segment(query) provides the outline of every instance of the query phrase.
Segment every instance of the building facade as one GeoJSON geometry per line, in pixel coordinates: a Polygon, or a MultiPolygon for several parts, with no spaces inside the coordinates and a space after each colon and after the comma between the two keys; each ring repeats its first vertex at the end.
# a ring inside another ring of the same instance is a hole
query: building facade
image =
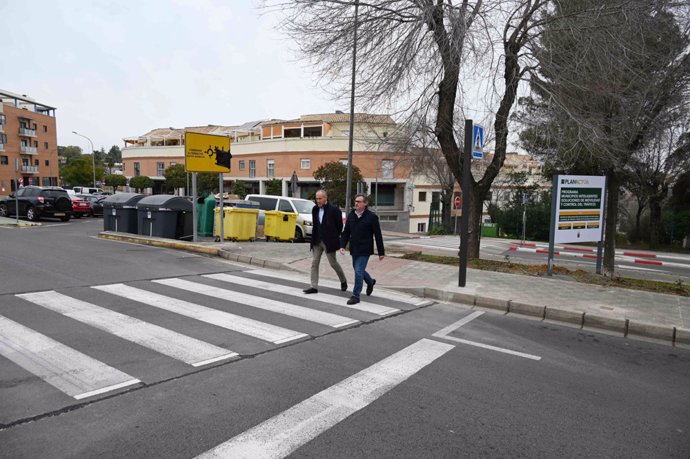
{"type": "MultiPolygon", "coordinates": [[[[238,126],[215,126],[156,129],[141,136],[124,139],[123,160],[123,173],[128,178],[138,175],[145,175],[162,183],[164,170],[172,164],[184,164],[184,131],[231,136],[232,171],[224,175],[225,191],[230,191],[235,180],[244,182],[248,193],[265,193],[267,181],[282,179],[282,194],[288,197],[293,176],[297,182],[296,197],[308,198],[320,187],[313,175],[317,169],[327,163],[337,161],[347,164],[349,143],[349,113],[305,115],[295,119],[255,121],[238,126]]],[[[402,165],[396,153],[389,150],[385,142],[386,137],[395,130],[396,124],[389,115],[355,114],[353,146],[353,164],[359,168],[368,192],[374,199],[371,203],[379,215],[384,227],[392,230],[410,232],[409,212],[411,207],[413,186],[410,182],[410,171],[402,165]]]]}
{"type": "Polygon", "coordinates": [[[23,185],[58,186],[59,173],[55,108],[36,101],[28,96],[15,94],[8,91],[0,90],[0,194],[8,194],[23,185]]]}
{"type": "MultiPolygon", "coordinates": [[[[296,180],[296,197],[309,199],[319,187],[319,183],[314,177],[314,172],[320,167],[333,161],[347,164],[349,143],[349,114],[336,112],[331,114],[303,115],[296,119],[284,120],[275,119],[249,122],[238,126],[204,126],[181,128],[158,128],[138,137],[124,138],[125,146],[122,152],[124,174],[128,179],[142,174],[153,179],[156,185],[149,193],[172,192],[163,187],[165,169],[174,164],[185,164],[184,140],[186,131],[227,136],[231,137],[231,172],[224,174],[224,191],[230,192],[235,181],[242,181],[248,193],[266,194],[268,182],[275,179],[282,180],[282,196],[291,196],[291,181],[296,180]]],[[[379,215],[383,229],[408,233],[426,233],[429,229],[432,203],[440,200],[441,187],[424,176],[411,171],[404,156],[393,150],[386,138],[395,135],[397,125],[389,115],[354,114],[353,164],[359,168],[370,199],[370,206],[379,215]]],[[[524,170],[537,179],[541,165],[526,155],[509,154],[496,184],[496,200],[505,201],[510,198],[510,188],[500,177],[512,171],[524,170]]],[[[484,173],[482,169],[492,158],[488,153],[483,161],[473,161],[473,170],[476,177],[484,173]]],[[[453,217],[459,216],[460,211],[454,209],[450,212],[453,217]]]]}

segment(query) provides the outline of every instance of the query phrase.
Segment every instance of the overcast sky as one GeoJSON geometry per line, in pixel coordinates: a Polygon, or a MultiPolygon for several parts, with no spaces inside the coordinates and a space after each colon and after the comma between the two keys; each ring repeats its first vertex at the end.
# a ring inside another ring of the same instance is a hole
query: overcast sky
{"type": "Polygon", "coordinates": [[[180,127],[211,124],[232,125],[265,118],[292,118],[311,113],[325,113],[348,108],[336,106],[317,85],[308,67],[296,61],[292,44],[275,29],[276,17],[261,17],[253,0],[141,0],[137,1],[77,0],[0,0],[0,14],[3,24],[2,53],[3,61],[0,67],[0,89],[29,96],[39,102],[57,108],[58,145],[77,145],[90,152],[88,141],[71,133],[76,131],[90,138],[96,149],[123,146],[122,138],[137,136],[157,127],[180,127]]]}

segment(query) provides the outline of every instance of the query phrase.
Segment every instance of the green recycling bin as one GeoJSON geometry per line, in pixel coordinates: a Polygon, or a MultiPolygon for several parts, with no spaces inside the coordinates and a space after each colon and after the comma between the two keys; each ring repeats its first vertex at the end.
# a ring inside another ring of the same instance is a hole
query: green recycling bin
{"type": "Polygon", "coordinates": [[[213,194],[209,194],[206,198],[198,198],[197,203],[198,219],[197,221],[198,225],[197,232],[198,236],[208,237],[213,236],[214,212],[217,202],[213,194]]]}

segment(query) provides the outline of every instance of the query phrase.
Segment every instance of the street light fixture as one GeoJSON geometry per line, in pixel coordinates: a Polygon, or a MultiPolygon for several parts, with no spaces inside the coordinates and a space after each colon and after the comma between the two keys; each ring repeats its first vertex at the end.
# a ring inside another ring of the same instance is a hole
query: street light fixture
{"type": "Polygon", "coordinates": [[[93,144],[90,138],[84,135],[80,134],[75,131],[72,131],[72,133],[78,136],[85,138],[89,141],[91,148],[92,163],[93,179],[93,187],[96,188],[96,184],[95,163],[95,154],[93,144]]]}

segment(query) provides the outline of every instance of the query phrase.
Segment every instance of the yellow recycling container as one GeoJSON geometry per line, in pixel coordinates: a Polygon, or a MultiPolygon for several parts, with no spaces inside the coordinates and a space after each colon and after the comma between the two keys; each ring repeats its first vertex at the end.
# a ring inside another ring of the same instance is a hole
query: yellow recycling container
{"type": "MultiPolygon", "coordinates": [[[[224,207],[224,214],[223,227],[224,232],[223,239],[226,240],[241,241],[254,240],[256,237],[256,232],[258,209],[243,208],[235,207],[224,207]]],[[[219,217],[220,211],[220,207],[215,207],[214,236],[218,237],[219,233],[220,223],[219,217]]]]}
{"type": "Polygon", "coordinates": [[[265,215],[264,234],[268,242],[271,239],[279,241],[293,241],[295,237],[296,223],[297,214],[280,211],[266,211],[265,215]]]}

